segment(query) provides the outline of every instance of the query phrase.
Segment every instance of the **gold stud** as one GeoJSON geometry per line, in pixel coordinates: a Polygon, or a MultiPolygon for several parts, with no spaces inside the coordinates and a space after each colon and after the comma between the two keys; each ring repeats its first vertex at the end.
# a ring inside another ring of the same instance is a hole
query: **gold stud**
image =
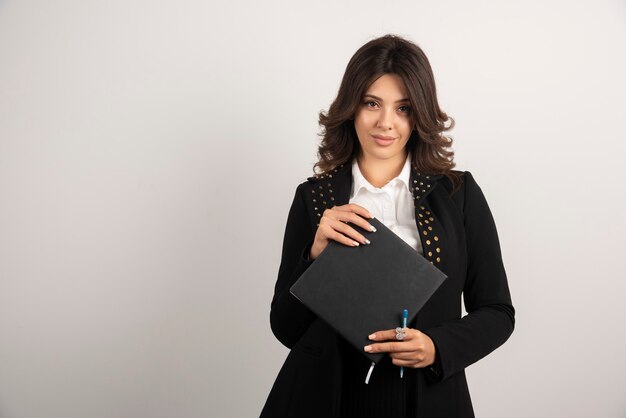
{"type": "Polygon", "coordinates": [[[440,262],[440,257],[437,257],[436,260],[438,262],[440,262]]]}
{"type": "Polygon", "coordinates": [[[438,236],[434,236],[434,240],[437,241],[439,240],[438,236]]]}
{"type": "Polygon", "coordinates": [[[427,224],[430,222],[427,220],[423,221],[427,224]]]}
{"type": "Polygon", "coordinates": [[[334,197],[330,197],[332,198],[330,199],[334,201],[334,197]]]}
{"type": "Polygon", "coordinates": [[[321,216],[318,212],[317,215],[318,217],[322,217],[321,216]]]}
{"type": "Polygon", "coordinates": [[[426,210],[425,213],[429,215],[430,215],[430,211],[426,210]]]}
{"type": "Polygon", "coordinates": [[[418,221],[420,226],[423,226],[423,223],[420,221],[418,221]]]}
{"type": "Polygon", "coordinates": [[[420,217],[424,217],[423,216],[421,213],[417,215],[420,217]]]}
{"type": "Polygon", "coordinates": [[[313,199],[313,202],[316,202],[316,199],[313,199]]]}
{"type": "Polygon", "coordinates": [[[424,206],[420,206],[420,207],[422,210],[426,208],[424,206]]]}
{"type": "Polygon", "coordinates": [[[423,234],[426,235],[427,235],[427,231],[423,231],[423,234]]]}
{"type": "Polygon", "coordinates": [[[431,244],[430,240],[426,240],[426,244],[429,245],[431,244]]]}
{"type": "Polygon", "coordinates": [[[440,253],[441,251],[439,247],[437,247],[436,250],[437,253],[440,253]]]}
{"type": "Polygon", "coordinates": [[[429,217],[430,222],[431,221],[434,221],[434,218],[433,217],[429,217]]]}
{"type": "Polygon", "coordinates": [[[428,256],[432,256],[432,252],[430,250],[428,253],[428,256]]]}
{"type": "Polygon", "coordinates": [[[432,226],[428,226],[428,230],[431,230],[432,232],[432,226]]]}

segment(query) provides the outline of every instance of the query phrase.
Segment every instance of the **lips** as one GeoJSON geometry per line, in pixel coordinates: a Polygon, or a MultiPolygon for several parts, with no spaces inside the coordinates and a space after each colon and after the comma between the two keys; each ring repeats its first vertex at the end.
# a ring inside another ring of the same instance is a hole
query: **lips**
{"type": "Polygon", "coordinates": [[[379,135],[371,135],[375,138],[377,138],[383,140],[393,140],[394,138],[389,136],[379,135]]]}
{"type": "Polygon", "coordinates": [[[394,142],[394,138],[392,137],[377,135],[372,135],[372,137],[379,146],[386,146],[390,145],[394,142]]]}

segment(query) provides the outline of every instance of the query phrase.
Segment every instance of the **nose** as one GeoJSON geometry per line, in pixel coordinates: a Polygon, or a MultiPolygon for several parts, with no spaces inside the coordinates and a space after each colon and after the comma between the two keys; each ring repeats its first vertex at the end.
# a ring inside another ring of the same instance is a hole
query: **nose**
{"type": "Polygon", "coordinates": [[[384,110],[380,112],[380,116],[377,125],[378,128],[388,130],[392,128],[393,122],[393,115],[392,111],[394,110],[390,109],[388,110],[384,110]]]}

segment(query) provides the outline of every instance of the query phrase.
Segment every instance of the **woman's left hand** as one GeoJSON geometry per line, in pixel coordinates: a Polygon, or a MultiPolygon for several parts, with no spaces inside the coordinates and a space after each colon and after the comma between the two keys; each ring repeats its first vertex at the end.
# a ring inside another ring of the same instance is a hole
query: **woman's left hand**
{"type": "Polygon", "coordinates": [[[421,368],[426,367],[434,363],[436,352],[434,343],[429,336],[416,329],[408,328],[407,327],[404,340],[396,340],[396,333],[395,329],[379,331],[375,332],[369,336],[370,340],[379,341],[393,340],[388,342],[381,342],[368,345],[364,347],[366,352],[373,353],[388,352],[394,365],[415,368],[421,368]]]}

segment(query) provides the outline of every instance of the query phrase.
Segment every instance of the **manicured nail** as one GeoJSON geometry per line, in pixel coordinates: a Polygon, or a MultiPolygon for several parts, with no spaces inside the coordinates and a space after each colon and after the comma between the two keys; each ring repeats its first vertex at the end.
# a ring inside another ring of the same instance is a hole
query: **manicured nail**
{"type": "Polygon", "coordinates": [[[368,244],[372,243],[367,239],[365,239],[365,243],[368,244]]]}
{"type": "Polygon", "coordinates": [[[376,232],[376,228],[372,225],[370,225],[370,227],[371,231],[376,232]]]}
{"type": "Polygon", "coordinates": [[[354,246],[359,246],[359,243],[355,241],[353,241],[354,246]]]}
{"type": "Polygon", "coordinates": [[[369,352],[372,350],[372,347],[368,345],[369,346],[365,346],[364,348],[364,351],[369,352]]]}
{"type": "Polygon", "coordinates": [[[371,334],[367,337],[370,339],[374,340],[375,338],[375,333],[371,334]]]}
{"type": "Polygon", "coordinates": [[[376,218],[375,217],[374,215],[370,213],[371,220],[372,219],[376,218]]]}

